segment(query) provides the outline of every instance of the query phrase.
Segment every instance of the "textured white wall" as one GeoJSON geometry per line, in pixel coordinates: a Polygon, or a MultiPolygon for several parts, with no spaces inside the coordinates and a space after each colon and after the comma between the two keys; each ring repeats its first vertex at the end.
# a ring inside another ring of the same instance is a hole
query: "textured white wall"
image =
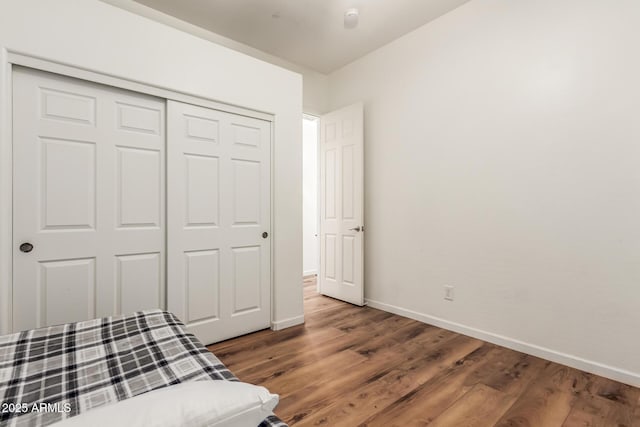
{"type": "Polygon", "coordinates": [[[633,0],[542,0],[536,1],[474,0],[330,75],[330,105],[333,109],[362,99],[365,103],[365,160],[367,236],[365,254],[366,297],[375,306],[393,310],[639,385],[640,381],[640,284],[640,49],[640,2],[633,0]],[[455,285],[455,302],[444,301],[443,285],[455,285]]]}
{"type": "Polygon", "coordinates": [[[303,275],[317,274],[319,250],[317,233],[318,233],[318,134],[319,120],[312,120],[304,118],[303,123],[303,275]]]}
{"type": "Polygon", "coordinates": [[[9,309],[11,282],[11,203],[10,186],[11,172],[9,120],[10,102],[7,69],[7,49],[75,66],[198,96],[275,114],[274,165],[274,227],[272,231],[274,252],[274,321],[289,325],[302,321],[303,312],[302,283],[302,147],[300,141],[302,130],[302,80],[300,75],[96,0],[0,0],[0,175],[0,333],[9,331],[9,309]]]}

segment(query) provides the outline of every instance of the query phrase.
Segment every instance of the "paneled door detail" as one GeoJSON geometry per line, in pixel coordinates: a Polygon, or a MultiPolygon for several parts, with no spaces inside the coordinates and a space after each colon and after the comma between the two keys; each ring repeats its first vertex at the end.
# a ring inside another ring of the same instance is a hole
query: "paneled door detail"
{"type": "Polygon", "coordinates": [[[211,343],[269,327],[271,302],[270,285],[270,160],[271,122],[177,102],[168,101],[168,198],[170,202],[168,212],[168,308],[184,321],[188,329],[206,344],[211,343]]]}
{"type": "Polygon", "coordinates": [[[359,103],[330,113],[321,118],[320,159],[320,188],[321,192],[320,215],[320,264],[319,279],[320,293],[358,305],[364,304],[363,278],[363,243],[364,235],[363,208],[363,105],[359,103]]]}
{"type": "Polygon", "coordinates": [[[165,306],[164,264],[165,214],[165,100],[16,66],[13,76],[13,153],[14,157],[13,220],[14,265],[13,278],[13,330],[17,331],[44,326],[165,306]]]}

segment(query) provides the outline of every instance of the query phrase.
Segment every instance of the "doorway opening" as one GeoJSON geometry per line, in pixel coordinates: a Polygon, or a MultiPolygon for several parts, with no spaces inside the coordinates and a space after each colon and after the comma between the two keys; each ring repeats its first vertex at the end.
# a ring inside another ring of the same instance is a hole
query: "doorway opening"
{"type": "Polygon", "coordinates": [[[319,221],[319,179],[318,156],[319,127],[320,121],[319,117],[304,114],[303,119],[303,148],[302,153],[303,165],[303,273],[305,284],[315,280],[319,267],[319,241],[318,237],[319,221]]]}
{"type": "Polygon", "coordinates": [[[364,105],[359,102],[325,114],[321,118],[303,115],[303,270],[305,278],[305,292],[315,286],[318,293],[359,306],[364,305],[364,105]]]}

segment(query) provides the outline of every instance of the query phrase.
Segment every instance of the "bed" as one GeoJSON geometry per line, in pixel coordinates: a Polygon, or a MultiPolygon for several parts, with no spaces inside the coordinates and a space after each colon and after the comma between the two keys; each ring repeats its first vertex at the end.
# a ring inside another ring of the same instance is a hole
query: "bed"
{"type": "MultiPolygon", "coordinates": [[[[26,331],[0,337],[0,426],[43,426],[71,421],[122,404],[173,390],[170,386],[199,381],[207,381],[199,386],[231,386],[226,383],[209,383],[209,381],[225,381],[243,384],[210,352],[191,334],[187,333],[182,323],[171,313],[159,310],[149,310],[130,315],[91,320],[26,331]]],[[[286,424],[269,411],[259,427],[286,427],[286,424]]]]}

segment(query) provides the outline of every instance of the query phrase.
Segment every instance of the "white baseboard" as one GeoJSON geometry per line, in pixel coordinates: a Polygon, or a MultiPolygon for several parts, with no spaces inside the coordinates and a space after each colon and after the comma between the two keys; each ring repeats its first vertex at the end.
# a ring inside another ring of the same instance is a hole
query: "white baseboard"
{"type": "Polygon", "coordinates": [[[310,270],[306,271],[303,271],[303,277],[315,275],[317,274],[317,270],[310,270]]]}
{"type": "Polygon", "coordinates": [[[372,300],[366,299],[368,306],[442,328],[518,351],[581,370],[605,377],[640,388],[640,374],[628,371],[557,351],[493,333],[481,330],[433,316],[396,306],[372,300]]]}
{"type": "Polygon", "coordinates": [[[271,330],[277,331],[285,329],[291,327],[305,323],[304,322],[304,315],[300,315],[302,316],[298,316],[278,321],[271,322],[271,330]]]}

